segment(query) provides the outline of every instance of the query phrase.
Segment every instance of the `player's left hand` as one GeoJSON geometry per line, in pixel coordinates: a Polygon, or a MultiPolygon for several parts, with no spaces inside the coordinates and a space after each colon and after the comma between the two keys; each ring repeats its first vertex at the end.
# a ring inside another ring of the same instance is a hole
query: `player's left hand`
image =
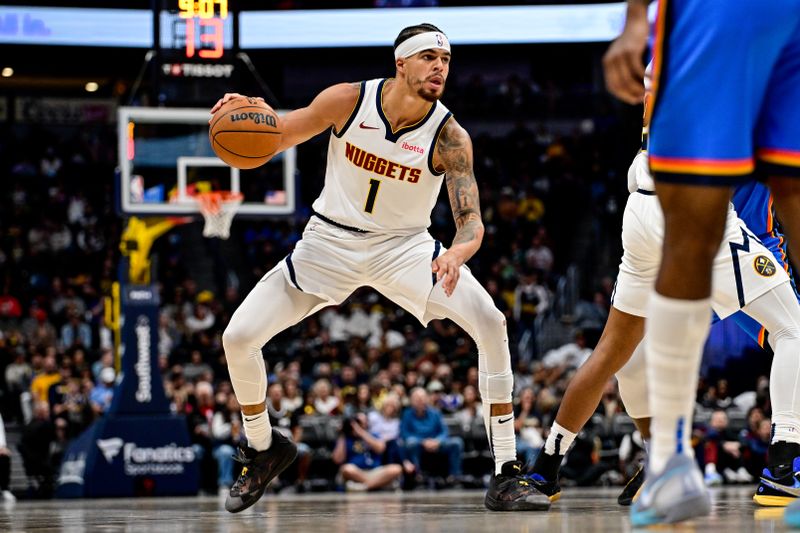
{"type": "Polygon", "coordinates": [[[452,295],[460,276],[460,267],[464,264],[464,260],[451,248],[432,262],[432,271],[436,276],[437,283],[443,278],[442,287],[448,297],[452,295]]]}

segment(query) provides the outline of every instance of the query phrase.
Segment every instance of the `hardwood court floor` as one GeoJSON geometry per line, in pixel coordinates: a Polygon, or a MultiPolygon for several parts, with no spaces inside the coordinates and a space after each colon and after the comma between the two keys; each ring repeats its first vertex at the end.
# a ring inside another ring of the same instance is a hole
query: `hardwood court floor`
{"type": "MultiPolygon", "coordinates": [[[[252,508],[235,516],[225,512],[222,497],[137,499],[25,501],[0,506],[0,532],[45,531],[61,531],[76,533],[85,531],[142,533],[147,532],[305,532],[340,533],[354,531],[360,533],[383,533],[401,531],[430,533],[447,532],[601,532],[632,531],[627,511],[616,504],[617,489],[567,489],[561,499],[547,513],[494,513],[483,509],[483,492],[458,491],[363,494],[347,494],[339,493],[267,496],[252,508]]],[[[673,528],[659,528],[652,531],[711,532],[738,533],[752,531],[763,532],[784,531],[781,509],[758,508],[751,501],[752,487],[714,489],[714,510],[712,516],[673,528]]]]}

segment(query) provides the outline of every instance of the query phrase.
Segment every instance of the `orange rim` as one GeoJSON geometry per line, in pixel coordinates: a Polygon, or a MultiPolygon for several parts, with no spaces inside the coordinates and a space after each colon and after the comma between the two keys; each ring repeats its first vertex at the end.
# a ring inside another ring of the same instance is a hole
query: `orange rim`
{"type": "Polygon", "coordinates": [[[243,194],[231,191],[213,191],[209,192],[203,192],[195,194],[195,200],[199,203],[201,212],[215,214],[219,212],[224,204],[231,203],[240,203],[243,199],[243,194]]]}

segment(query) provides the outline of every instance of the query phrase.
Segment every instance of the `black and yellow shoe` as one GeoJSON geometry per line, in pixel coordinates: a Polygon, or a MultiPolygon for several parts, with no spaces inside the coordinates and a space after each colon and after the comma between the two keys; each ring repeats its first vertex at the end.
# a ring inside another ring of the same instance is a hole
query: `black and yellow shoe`
{"type": "Polygon", "coordinates": [[[753,501],[760,506],[769,507],[785,507],[798,500],[797,496],[784,492],[771,484],[768,484],[761,480],[753,497],[753,501]]]}
{"type": "Polygon", "coordinates": [[[231,488],[225,503],[226,510],[232,513],[236,513],[248,508],[257,502],[263,494],[269,483],[293,462],[297,454],[297,446],[273,427],[271,447],[266,450],[258,451],[245,445],[241,444],[234,459],[244,465],[240,475],[231,488]]]}
{"type": "Polygon", "coordinates": [[[547,496],[550,502],[553,503],[559,500],[561,495],[561,488],[557,479],[554,481],[549,481],[537,472],[531,472],[526,474],[526,478],[532,481],[540,492],[547,496]]]}
{"type": "Polygon", "coordinates": [[[501,473],[492,477],[485,498],[485,506],[491,511],[545,511],[549,509],[551,503],[548,497],[536,489],[536,484],[532,482],[523,475],[522,463],[518,461],[510,461],[503,464],[501,473]]]}
{"type": "Polygon", "coordinates": [[[765,468],[762,473],[759,484],[753,497],[754,502],[762,506],[779,507],[785,507],[797,500],[800,495],[800,472],[797,471],[797,467],[800,467],[800,456],[794,460],[792,464],[786,464],[765,468]]]}
{"type": "Polygon", "coordinates": [[[644,465],[641,465],[635,474],[628,482],[621,493],[618,497],[618,504],[624,506],[630,506],[638,497],[645,479],[644,465]]]}
{"type": "MultiPolygon", "coordinates": [[[[797,500],[800,495],[800,444],[781,441],[770,444],[768,453],[769,461],[768,467],[763,469],[759,484],[753,498],[754,502],[762,506],[779,507],[785,507],[797,500]]],[[[776,426],[773,425],[773,433],[776,426]]]]}

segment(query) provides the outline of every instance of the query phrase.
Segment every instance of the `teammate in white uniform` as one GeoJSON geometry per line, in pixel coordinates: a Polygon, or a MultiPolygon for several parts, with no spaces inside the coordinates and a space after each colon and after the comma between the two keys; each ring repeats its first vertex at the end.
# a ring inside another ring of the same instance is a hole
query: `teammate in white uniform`
{"type": "MultiPolygon", "coordinates": [[[[294,460],[295,445],[270,428],[265,408],[266,374],[261,349],[273,336],[325,306],[341,303],[358,287],[371,286],[416,316],[424,324],[434,318],[450,318],[472,336],[478,348],[480,392],[485,406],[484,418],[496,467],[484,503],[491,510],[536,510],[549,508],[549,500],[524,479],[516,455],[512,402],[513,381],[504,315],[495,308],[491,298],[463,264],[479,249],[483,233],[470,137],[439,101],[449,72],[450,46],[445,34],[433,25],[423,24],[403,29],[394,43],[396,78],[333,86],[321,92],[308,107],[287,113],[281,121],[283,134],[280,151],[331,129],[324,189],[313,205],[314,213],[294,251],[259,282],[237,309],[224,333],[223,342],[232,383],[243,413],[247,445],[240,446],[239,459],[246,465],[226,500],[226,509],[237,513],[258,501],[268,483],[294,460]],[[426,231],[444,177],[446,182],[457,232],[448,251],[426,231]]],[[[212,115],[224,102],[243,96],[229,93],[212,108],[212,115]]]]}
{"type": "MultiPolygon", "coordinates": [[[[628,414],[635,420],[644,437],[649,439],[649,420],[653,414],[650,408],[644,353],[644,326],[648,301],[660,263],[664,228],[663,214],[654,192],[654,183],[649,171],[647,151],[643,149],[635,158],[628,172],[628,189],[631,194],[625,207],[622,232],[623,254],[608,320],[598,345],[570,382],[543,451],[539,456],[529,475],[553,502],[560,497],[558,471],[563,458],[577,434],[595,410],[608,380],[616,373],[620,394],[628,414]]],[[[741,309],[767,329],[774,352],[771,393],[776,420],[776,432],[800,431],[800,397],[797,393],[797,383],[800,378],[800,306],[786,270],[776,267],[773,254],[750,231],[730,204],[727,216],[725,235],[714,262],[713,274],[712,307],[721,320],[741,309]]],[[[634,499],[645,476],[641,470],[620,497],[619,502],[628,506],[634,499]]],[[[690,455],[691,420],[683,428],[682,443],[690,455]]],[[[707,500],[699,499],[697,505],[707,505],[707,500]]],[[[648,137],[646,122],[642,138],[648,137]]]]}

